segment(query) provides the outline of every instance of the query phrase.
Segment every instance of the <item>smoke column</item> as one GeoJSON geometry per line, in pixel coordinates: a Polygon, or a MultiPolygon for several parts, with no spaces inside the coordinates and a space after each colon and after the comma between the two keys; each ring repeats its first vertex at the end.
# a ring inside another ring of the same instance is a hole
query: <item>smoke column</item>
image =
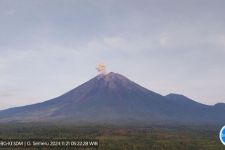
{"type": "Polygon", "coordinates": [[[104,64],[102,63],[98,65],[96,69],[99,73],[104,74],[106,74],[106,68],[104,64]]]}

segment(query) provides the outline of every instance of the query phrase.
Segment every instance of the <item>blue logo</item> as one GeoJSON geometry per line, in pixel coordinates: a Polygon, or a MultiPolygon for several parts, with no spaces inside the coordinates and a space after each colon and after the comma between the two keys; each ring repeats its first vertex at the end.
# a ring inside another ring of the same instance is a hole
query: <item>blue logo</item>
{"type": "Polygon", "coordinates": [[[221,141],[224,146],[225,144],[225,125],[220,131],[220,132],[219,136],[221,141]]]}

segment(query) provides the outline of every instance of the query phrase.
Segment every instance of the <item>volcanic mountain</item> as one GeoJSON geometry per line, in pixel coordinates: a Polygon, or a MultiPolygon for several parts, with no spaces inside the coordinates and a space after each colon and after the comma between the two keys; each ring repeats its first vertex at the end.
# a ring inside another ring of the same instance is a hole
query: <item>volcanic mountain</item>
{"type": "Polygon", "coordinates": [[[58,97],[41,103],[8,109],[0,111],[0,122],[53,122],[57,121],[64,122],[73,122],[77,123],[81,122],[94,123],[113,123],[117,124],[130,123],[144,123],[148,124],[161,123],[194,123],[198,124],[207,123],[225,123],[225,118],[223,114],[225,114],[225,104],[220,103],[213,106],[205,105],[194,101],[184,96],[175,94],[170,94],[166,96],[163,96],[147,89],[135,83],[123,76],[112,72],[105,75],[101,74],[72,90],[58,97]]]}

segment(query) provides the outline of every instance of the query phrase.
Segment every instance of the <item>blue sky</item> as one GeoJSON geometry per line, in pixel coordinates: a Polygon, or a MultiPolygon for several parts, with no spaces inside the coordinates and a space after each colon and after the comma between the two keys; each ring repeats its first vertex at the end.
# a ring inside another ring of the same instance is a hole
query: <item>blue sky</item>
{"type": "Polygon", "coordinates": [[[116,72],[124,75],[143,86],[149,89],[164,95],[171,93],[177,93],[185,95],[199,102],[212,105],[218,102],[225,102],[225,26],[225,0],[119,0],[4,0],[0,0],[0,7],[0,109],[40,102],[56,97],[97,75],[95,68],[100,63],[105,63],[108,72],[116,72]]]}

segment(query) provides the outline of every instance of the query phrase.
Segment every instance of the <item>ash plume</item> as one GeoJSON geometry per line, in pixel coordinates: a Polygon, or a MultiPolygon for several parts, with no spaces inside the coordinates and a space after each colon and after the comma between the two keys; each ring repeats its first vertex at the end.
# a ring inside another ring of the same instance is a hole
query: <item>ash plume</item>
{"type": "Polygon", "coordinates": [[[96,68],[97,71],[102,74],[106,74],[106,68],[104,64],[102,63],[100,64],[98,64],[98,66],[96,68]]]}

